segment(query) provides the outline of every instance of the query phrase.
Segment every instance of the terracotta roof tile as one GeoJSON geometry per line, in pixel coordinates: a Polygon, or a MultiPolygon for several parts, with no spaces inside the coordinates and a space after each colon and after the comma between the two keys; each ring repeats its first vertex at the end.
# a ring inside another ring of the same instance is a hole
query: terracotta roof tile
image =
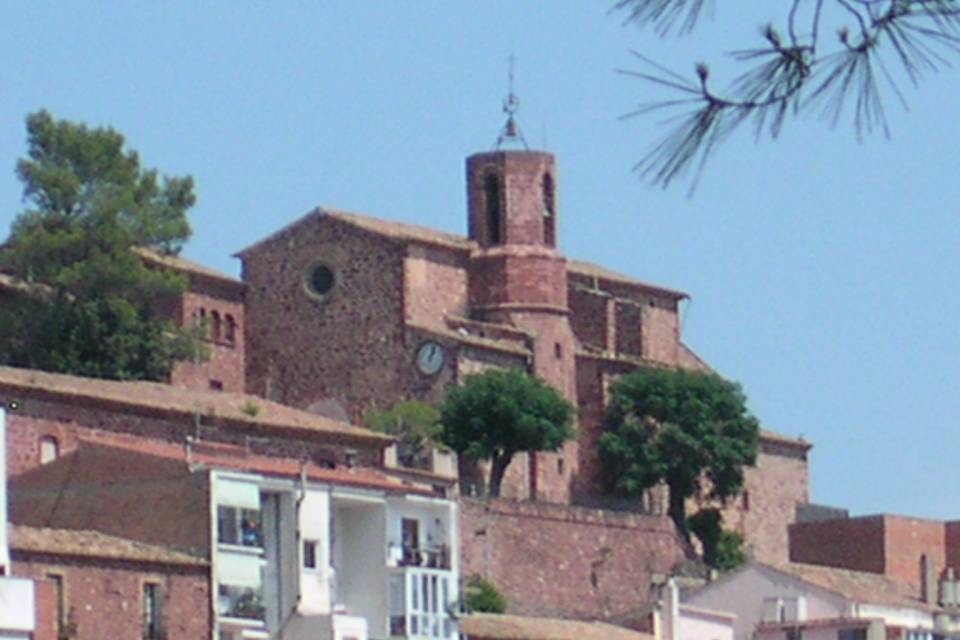
{"type": "Polygon", "coordinates": [[[163,564],[205,566],[209,565],[208,560],[158,545],[148,544],[94,531],[44,528],[19,525],[9,525],[10,547],[14,552],[77,556],[110,559],[130,560],[163,564]]]}
{"type": "Polygon", "coordinates": [[[910,583],[896,580],[882,574],[792,562],[779,564],[767,565],[777,570],[794,576],[814,585],[863,604],[879,604],[913,608],[928,611],[940,608],[924,602],[920,599],[916,587],[910,583]]]}
{"type": "Polygon", "coordinates": [[[590,622],[547,618],[525,617],[513,615],[473,614],[460,620],[460,630],[471,640],[653,640],[652,635],[600,622],[590,622]]]}
{"type": "Polygon", "coordinates": [[[132,250],[144,259],[146,263],[167,268],[188,274],[201,276],[236,285],[243,286],[243,282],[236,278],[191,261],[176,255],[165,255],[143,247],[137,247],[132,250]]]}
{"type": "Polygon", "coordinates": [[[167,384],[152,382],[122,382],[8,367],[0,367],[0,385],[7,393],[30,394],[71,399],[84,399],[134,410],[148,410],[170,412],[191,416],[198,414],[207,420],[218,420],[252,427],[288,429],[327,435],[337,440],[363,441],[367,444],[384,446],[392,441],[391,437],[345,423],[302,411],[252,395],[181,388],[167,384]]]}
{"type": "Polygon", "coordinates": [[[568,271],[576,274],[609,280],[633,286],[678,299],[687,298],[690,296],[683,292],[662,287],[639,280],[630,276],[619,273],[590,262],[568,259],[568,271]]]}

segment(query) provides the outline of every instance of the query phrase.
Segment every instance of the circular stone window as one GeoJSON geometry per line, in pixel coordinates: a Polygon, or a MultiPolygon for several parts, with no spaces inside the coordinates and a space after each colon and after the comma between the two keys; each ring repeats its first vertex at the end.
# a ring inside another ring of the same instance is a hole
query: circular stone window
{"type": "Polygon", "coordinates": [[[305,276],[305,283],[309,292],[314,295],[320,297],[326,297],[332,290],[335,284],[336,277],[334,271],[328,266],[324,264],[316,264],[309,268],[305,276]]]}

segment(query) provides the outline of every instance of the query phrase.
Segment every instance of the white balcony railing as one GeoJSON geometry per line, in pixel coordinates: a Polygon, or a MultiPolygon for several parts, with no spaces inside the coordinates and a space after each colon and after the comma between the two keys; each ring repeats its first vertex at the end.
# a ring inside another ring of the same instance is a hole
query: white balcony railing
{"type": "Polygon", "coordinates": [[[458,636],[455,623],[448,613],[448,606],[456,599],[454,575],[446,570],[405,567],[395,569],[391,575],[390,632],[391,637],[421,640],[453,640],[458,636]]]}

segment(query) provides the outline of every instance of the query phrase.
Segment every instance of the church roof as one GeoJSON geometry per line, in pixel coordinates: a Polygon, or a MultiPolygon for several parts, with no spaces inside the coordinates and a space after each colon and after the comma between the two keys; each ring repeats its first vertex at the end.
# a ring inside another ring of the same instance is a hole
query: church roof
{"type": "MultiPolygon", "coordinates": [[[[319,207],[263,239],[234,254],[241,258],[264,245],[289,234],[313,220],[329,218],[378,235],[405,242],[416,242],[438,246],[456,250],[467,251],[479,248],[477,243],[464,236],[441,231],[422,226],[324,207],[319,207]]],[[[587,261],[567,259],[568,271],[575,274],[607,280],[639,288],[677,299],[689,298],[688,294],[680,291],[662,287],[619,273],[587,261]]]]}
{"type": "Polygon", "coordinates": [[[171,413],[192,417],[199,414],[206,420],[217,420],[251,428],[286,429],[315,434],[323,434],[335,440],[361,442],[370,445],[384,446],[393,441],[391,437],[338,421],[296,409],[256,396],[246,394],[183,388],[157,382],[104,380],[28,369],[0,367],[0,390],[15,397],[32,396],[61,398],[70,401],[86,401],[139,411],[171,413]]]}

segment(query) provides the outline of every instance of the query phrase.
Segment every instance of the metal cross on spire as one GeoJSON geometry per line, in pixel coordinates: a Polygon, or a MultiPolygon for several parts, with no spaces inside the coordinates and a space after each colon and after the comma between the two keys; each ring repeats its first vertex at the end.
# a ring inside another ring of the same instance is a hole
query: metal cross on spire
{"type": "Polygon", "coordinates": [[[519,101],[514,92],[514,71],[515,57],[512,53],[508,58],[509,64],[509,91],[507,96],[503,102],[502,110],[507,116],[507,120],[498,137],[496,147],[498,150],[506,143],[520,143],[526,150],[530,149],[516,122],[515,115],[519,106],[519,101]]]}

